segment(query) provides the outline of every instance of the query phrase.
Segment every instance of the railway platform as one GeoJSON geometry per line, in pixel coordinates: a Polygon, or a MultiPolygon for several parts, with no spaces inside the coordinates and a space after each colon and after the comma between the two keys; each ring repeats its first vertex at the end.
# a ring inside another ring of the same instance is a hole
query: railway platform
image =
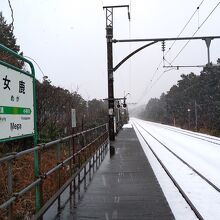
{"type": "Polygon", "coordinates": [[[86,220],[91,219],[110,220],[114,219],[125,220],[144,220],[148,219],[163,220],[168,220],[175,219],[150,165],[145,155],[133,128],[123,128],[119,133],[113,145],[115,148],[115,153],[113,156],[107,155],[97,171],[82,198],[75,208],[65,208],[58,219],[69,219],[86,220]]]}

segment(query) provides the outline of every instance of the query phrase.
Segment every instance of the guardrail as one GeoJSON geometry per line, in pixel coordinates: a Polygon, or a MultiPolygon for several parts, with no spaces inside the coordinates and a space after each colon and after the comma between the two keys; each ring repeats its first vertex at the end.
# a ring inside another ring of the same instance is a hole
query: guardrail
{"type": "Polygon", "coordinates": [[[62,193],[68,186],[70,187],[69,191],[70,195],[78,189],[80,195],[80,184],[83,180],[86,188],[86,175],[89,174],[89,179],[91,179],[91,172],[93,167],[93,173],[95,166],[103,160],[108,144],[108,135],[107,124],[79,133],[44,144],[42,144],[24,151],[8,155],[0,159],[0,170],[1,174],[0,181],[0,219],[32,218],[35,219],[41,218],[50,206],[57,200],[58,202],[58,213],[60,210],[61,205],[60,196],[62,193]],[[35,177],[33,165],[34,161],[33,156],[34,152],[37,152],[37,164],[34,165],[38,168],[39,175],[35,177]],[[83,172],[83,178],[80,177],[83,172]]]}

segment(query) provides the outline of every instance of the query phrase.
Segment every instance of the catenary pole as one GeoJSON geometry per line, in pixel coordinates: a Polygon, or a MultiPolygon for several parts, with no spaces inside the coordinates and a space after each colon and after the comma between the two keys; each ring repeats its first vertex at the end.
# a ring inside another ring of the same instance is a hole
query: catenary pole
{"type": "Polygon", "coordinates": [[[115,140],[114,125],[114,90],[113,71],[113,53],[112,55],[113,50],[112,46],[113,30],[113,8],[106,8],[106,28],[107,48],[107,62],[108,90],[108,103],[109,127],[109,135],[110,141],[114,141],[115,140]]]}
{"type": "Polygon", "coordinates": [[[106,29],[107,49],[107,67],[108,87],[108,107],[109,127],[109,135],[110,141],[114,141],[115,139],[115,115],[114,100],[115,102],[114,95],[114,88],[113,69],[113,44],[112,46],[113,40],[112,42],[113,36],[113,10],[114,8],[129,7],[128,5],[120,5],[116,6],[107,6],[102,8],[105,9],[106,15],[106,29]]]}

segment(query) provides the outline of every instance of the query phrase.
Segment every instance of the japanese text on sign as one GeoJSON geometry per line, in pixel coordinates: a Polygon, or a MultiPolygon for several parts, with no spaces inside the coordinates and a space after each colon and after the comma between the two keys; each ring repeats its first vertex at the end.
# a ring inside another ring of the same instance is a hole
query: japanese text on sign
{"type": "Polygon", "coordinates": [[[33,93],[33,81],[32,77],[23,73],[7,67],[0,65],[0,131],[1,129],[0,136],[0,140],[15,137],[15,138],[20,136],[34,134],[34,116],[33,93]]]}

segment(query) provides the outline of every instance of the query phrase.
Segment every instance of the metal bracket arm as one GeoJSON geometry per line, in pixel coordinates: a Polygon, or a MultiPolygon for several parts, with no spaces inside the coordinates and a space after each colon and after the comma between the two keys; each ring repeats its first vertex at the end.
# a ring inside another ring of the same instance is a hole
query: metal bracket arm
{"type": "Polygon", "coordinates": [[[113,72],[114,72],[125,62],[131,57],[137,53],[145,48],[150,46],[158,42],[159,41],[155,41],[153,42],[152,42],[139,48],[131,53],[127,56],[113,68],[113,72]]]}

